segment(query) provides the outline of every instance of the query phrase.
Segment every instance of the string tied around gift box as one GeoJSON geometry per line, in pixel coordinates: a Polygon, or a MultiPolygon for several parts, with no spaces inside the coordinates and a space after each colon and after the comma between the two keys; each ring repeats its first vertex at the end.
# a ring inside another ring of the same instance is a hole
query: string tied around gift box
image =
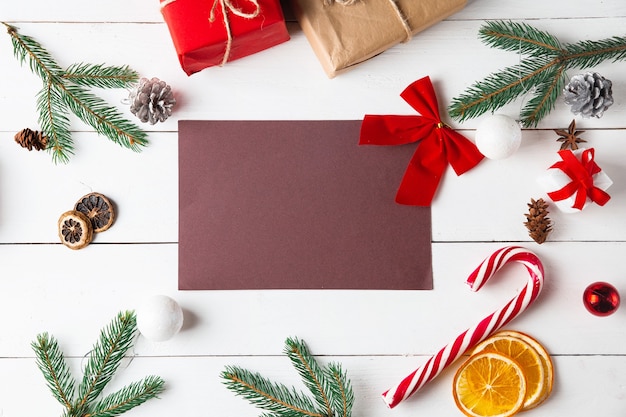
{"type": "MultiPolygon", "coordinates": [[[[227,36],[224,55],[220,66],[222,66],[229,60],[232,47],[233,37],[228,14],[229,12],[239,17],[246,19],[252,19],[259,16],[261,9],[258,0],[246,0],[255,7],[253,12],[245,12],[233,5],[230,0],[214,0],[210,10],[209,20],[212,24],[216,19],[215,15],[215,11],[218,5],[221,6],[223,21],[227,36]]],[[[165,0],[160,5],[161,9],[178,0],[165,0]]]]}
{"type": "Polygon", "coordinates": [[[243,10],[239,9],[232,4],[230,0],[214,0],[210,13],[209,19],[210,23],[215,21],[215,11],[218,4],[221,6],[224,26],[225,26],[227,37],[226,45],[223,59],[220,66],[224,65],[229,60],[233,40],[232,33],[228,16],[228,11],[239,17],[246,19],[252,19],[258,16],[260,12],[260,7],[257,0],[248,0],[255,8],[253,12],[244,12],[243,10]]]}
{"type": "Polygon", "coordinates": [[[562,160],[555,163],[550,168],[560,169],[572,180],[560,189],[556,191],[548,193],[548,196],[555,201],[565,200],[575,194],[575,199],[573,207],[579,210],[583,208],[587,198],[601,206],[605,205],[610,199],[609,194],[594,185],[593,176],[601,171],[601,169],[594,160],[594,149],[590,148],[583,151],[580,156],[580,161],[572,151],[568,149],[559,151],[558,153],[562,160]]]}
{"type": "MultiPolygon", "coordinates": [[[[405,15],[400,8],[396,0],[388,0],[388,2],[398,17],[406,34],[406,39],[402,42],[408,42],[412,37],[412,31],[408,21],[405,15]]],[[[325,5],[331,5],[335,3],[345,6],[352,6],[364,0],[323,0],[325,5]]]]}

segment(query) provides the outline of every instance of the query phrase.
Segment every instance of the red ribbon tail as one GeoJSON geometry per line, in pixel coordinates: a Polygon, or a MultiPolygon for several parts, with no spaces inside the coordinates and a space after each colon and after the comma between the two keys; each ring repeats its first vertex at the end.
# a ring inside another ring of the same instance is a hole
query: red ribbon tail
{"type": "Polygon", "coordinates": [[[457,175],[461,175],[476,166],[485,157],[480,152],[474,143],[456,131],[448,127],[443,127],[438,129],[439,134],[441,135],[446,147],[446,153],[448,161],[457,175]]]}
{"type": "Polygon", "coordinates": [[[423,140],[419,145],[408,166],[403,177],[396,196],[396,202],[403,205],[422,206],[430,206],[447,165],[446,157],[441,151],[434,140],[423,140]]]}
{"type": "Polygon", "coordinates": [[[589,195],[590,199],[597,204],[601,206],[603,206],[611,199],[610,195],[600,188],[595,187],[590,191],[589,195]]]}

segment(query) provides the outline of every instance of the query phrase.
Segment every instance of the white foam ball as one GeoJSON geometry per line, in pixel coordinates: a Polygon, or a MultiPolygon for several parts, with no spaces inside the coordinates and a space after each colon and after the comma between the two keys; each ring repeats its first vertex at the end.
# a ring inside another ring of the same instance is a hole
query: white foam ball
{"type": "Polygon", "coordinates": [[[148,339],[154,341],[164,341],[169,339],[179,332],[182,327],[183,321],[183,313],[179,304],[173,299],[164,295],[155,295],[146,299],[136,308],[137,326],[141,334],[148,339]]]}
{"type": "Polygon", "coordinates": [[[480,152],[486,157],[492,159],[503,159],[509,157],[518,150],[521,142],[521,129],[518,123],[511,117],[501,114],[496,114],[486,118],[481,122],[476,131],[475,140],[476,145],[480,152]]]}

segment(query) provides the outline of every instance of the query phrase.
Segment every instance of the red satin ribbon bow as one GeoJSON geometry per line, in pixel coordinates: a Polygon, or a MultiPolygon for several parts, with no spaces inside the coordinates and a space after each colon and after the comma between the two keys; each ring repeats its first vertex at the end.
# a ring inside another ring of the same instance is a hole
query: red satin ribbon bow
{"type": "Polygon", "coordinates": [[[563,150],[558,152],[562,160],[555,163],[549,168],[556,168],[562,170],[571,180],[568,184],[556,191],[547,194],[554,201],[564,200],[575,194],[575,201],[572,207],[580,210],[583,208],[587,198],[601,206],[605,205],[609,201],[610,197],[607,193],[593,184],[593,176],[602,170],[594,161],[594,148],[584,150],[581,154],[581,160],[578,159],[571,150],[563,150]]]}
{"type": "Polygon", "coordinates": [[[442,122],[439,113],[437,99],[431,80],[428,76],[411,83],[401,94],[401,97],[418,112],[421,116],[366,115],[362,121],[359,145],[400,145],[420,141],[418,146],[406,170],[396,195],[396,202],[400,204],[420,206],[430,206],[432,200],[448,162],[459,176],[475,166],[484,158],[472,142],[442,122]]]}

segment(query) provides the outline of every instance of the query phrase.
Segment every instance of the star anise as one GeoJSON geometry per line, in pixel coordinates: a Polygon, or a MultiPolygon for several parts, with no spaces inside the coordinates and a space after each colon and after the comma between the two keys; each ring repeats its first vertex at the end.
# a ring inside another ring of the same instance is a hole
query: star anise
{"type": "Polygon", "coordinates": [[[568,147],[572,150],[578,150],[578,143],[586,142],[586,141],[577,136],[585,131],[577,131],[576,128],[575,119],[569,124],[568,130],[558,129],[554,129],[554,132],[558,134],[560,137],[557,141],[562,143],[560,149],[563,150],[568,148],[568,147]]]}

